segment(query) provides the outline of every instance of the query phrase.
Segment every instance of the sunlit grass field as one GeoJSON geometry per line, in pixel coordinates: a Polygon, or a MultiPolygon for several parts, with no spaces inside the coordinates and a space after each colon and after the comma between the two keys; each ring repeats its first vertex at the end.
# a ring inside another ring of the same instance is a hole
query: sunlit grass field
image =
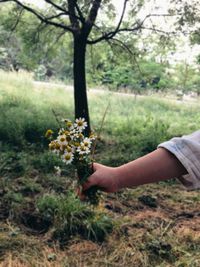
{"type": "MultiPolygon", "coordinates": [[[[47,129],[55,131],[59,128],[57,120],[64,118],[74,119],[73,92],[64,86],[51,86],[34,83],[30,73],[6,73],[0,70],[0,146],[1,150],[0,163],[0,266],[71,266],[76,267],[95,266],[158,266],[163,267],[170,266],[185,267],[192,266],[196,267],[200,266],[200,196],[199,192],[188,192],[175,180],[122,191],[117,194],[103,195],[101,205],[95,209],[83,204],[75,197],[69,180],[75,174],[69,169],[60,176],[56,174],[54,166],[63,167],[59,160],[48,152],[48,142],[44,136],[47,129]]],[[[99,132],[104,114],[107,109],[105,119],[96,150],[96,161],[113,166],[117,166],[154,150],[159,143],[168,140],[172,137],[190,133],[200,128],[200,102],[185,102],[169,99],[157,95],[145,96],[121,95],[106,91],[94,92],[91,88],[88,93],[91,124],[94,131],[99,132]]]]}

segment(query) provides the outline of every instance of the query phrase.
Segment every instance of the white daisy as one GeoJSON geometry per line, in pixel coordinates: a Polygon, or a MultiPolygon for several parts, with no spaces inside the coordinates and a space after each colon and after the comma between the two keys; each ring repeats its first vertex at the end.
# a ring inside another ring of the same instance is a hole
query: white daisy
{"type": "Polygon", "coordinates": [[[86,137],[87,138],[83,138],[85,139],[81,142],[81,145],[86,146],[84,147],[90,148],[92,143],[91,139],[86,137]]]}
{"type": "Polygon", "coordinates": [[[89,148],[83,145],[81,145],[77,148],[77,153],[78,151],[79,155],[83,155],[91,153],[90,152],[89,148]]]}
{"type": "Polygon", "coordinates": [[[67,127],[67,129],[72,130],[73,130],[74,126],[71,120],[69,119],[62,119],[61,121],[65,123],[67,127]]]}
{"type": "Polygon", "coordinates": [[[66,146],[68,144],[66,135],[64,134],[60,135],[59,135],[57,139],[57,142],[62,146],[66,146]]]}
{"type": "Polygon", "coordinates": [[[75,120],[75,124],[74,125],[79,132],[81,132],[87,127],[87,123],[84,118],[80,118],[75,120]]]}
{"type": "Polygon", "coordinates": [[[74,157],[73,153],[69,152],[71,153],[67,152],[65,152],[62,157],[64,163],[69,164],[73,161],[74,157]]]}
{"type": "Polygon", "coordinates": [[[74,129],[70,131],[70,136],[72,140],[77,139],[78,139],[79,133],[75,130],[77,129],[74,129]]]}

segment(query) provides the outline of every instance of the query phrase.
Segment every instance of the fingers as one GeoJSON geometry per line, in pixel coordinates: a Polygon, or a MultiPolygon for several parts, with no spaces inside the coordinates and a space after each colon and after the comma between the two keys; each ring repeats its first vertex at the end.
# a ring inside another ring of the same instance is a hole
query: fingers
{"type": "Polygon", "coordinates": [[[96,183],[95,184],[95,179],[92,178],[94,177],[90,176],[89,180],[85,182],[82,186],[82,191],[85,191],[89,189],[90,187],[95,185],[96,183]]]}
{"type": "Polygon", "coordinates": [[[76,193],[80,200],[83,201],[84,201],[86,196],[84,195],[81,188],[79,186],[76,190],[76,193]]]}
{"type": "Polygon", "coordinates": [[[81,187],[83,188],[79,189],[78,193],[77,193],[80,199],[83,200],[85,199],[85,194],[83,193],[89,189],[89,188],[93,186],[98,185],[98,175],[95,175],[95,173],[98,169],[102,167],[103,165],[97,163],[93,163],[91,167],[92,167],[93,171],[93,173],[88,179],[81,187]]]}

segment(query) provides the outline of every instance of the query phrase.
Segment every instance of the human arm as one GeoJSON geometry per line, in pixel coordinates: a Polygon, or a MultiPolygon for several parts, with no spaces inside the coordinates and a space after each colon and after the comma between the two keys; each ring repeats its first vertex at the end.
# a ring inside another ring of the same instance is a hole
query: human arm
{"type": "Polygon", "coordinates": [[[94,164],[94,173],[90,177],[88,181],[83,185],[83,191],[84,191],[95,185],[99,186],[103,190],[107,192],[115,192],[123,188],[136,186],[144,184],[156,182],[172,178],[181,176],[187,174],[187,171],[177,158],[170,152],[163,148],[158,148],[158,149],[142,157],[121,166],[113,168],[109,167],[99,164],[94,164]]]}

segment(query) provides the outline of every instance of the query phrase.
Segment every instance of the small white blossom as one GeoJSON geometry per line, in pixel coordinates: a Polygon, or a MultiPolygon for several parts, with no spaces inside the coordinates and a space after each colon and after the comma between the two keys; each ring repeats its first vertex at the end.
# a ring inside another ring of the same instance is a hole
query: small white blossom
{"type": "Polygon", "coordinates": [[[87,123],[84,118],[80,118],[75,120],[75,124],[74,125],[79,132],[81,132],[87,127],[87,123]]]}
{"type": "Polygon", "coordinates": [[[63,134],[58,136],[57,141],[61,146],[64,146],[68,144],[67,140],[66,139],[66,135],[63,134]]]}
{"type": "Polygon", "coordinates": [[[69,164],[73,161],[74,157],[73,153],[69,152],[71,153],[68,152],[65,152],[62,157],[63,162],[67,164],[69,164]]]}
{"type": "Polygon", "coordinates": [[[83,138],[85,139],[81,142],[81,145],[86,146],[84,147],[90,148],[92,143],[91,139],[86,137],[87,138],[83,138]]]}
{"type": "Polygon", "coordinates": [[[77,153],[78,151],[79,155],[85,155],[90,153],[90,149],[87,147],[83,145],[81,145],[77,148],[77,153]]]}

